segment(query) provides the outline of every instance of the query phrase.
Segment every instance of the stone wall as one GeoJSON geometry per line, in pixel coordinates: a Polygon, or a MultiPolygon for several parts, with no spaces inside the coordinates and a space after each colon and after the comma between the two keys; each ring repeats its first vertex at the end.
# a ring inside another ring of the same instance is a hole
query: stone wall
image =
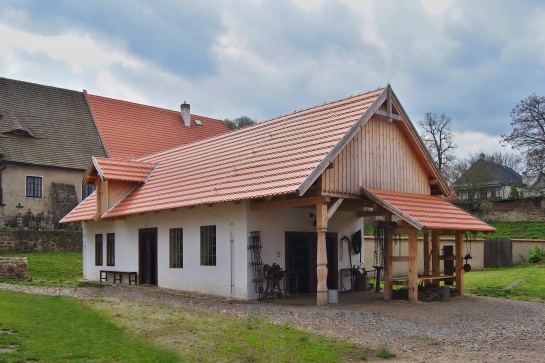
{"type": "Polygon", "coordinates": [[[545,222],[545,210],[539,209],[532,209],[528,210],[520,209],[514,210],[495,210],[478,213],[477,217],[485,221],[490,222],[545,222]]]}
{"type": "Polygon", "coordinates": [[[82,252],[82,231],[44,231],[22,230],[0,230],[0,254],[15,253],[38,252],[58,252],[62,251],[75,252],[82,252]]]}
{"type": "Polygon", "coordinates": [[[28,263],[26,257],[9,257],[11,258],[4,257],[0,257],[0,279],[28,279],[28,263]]]}

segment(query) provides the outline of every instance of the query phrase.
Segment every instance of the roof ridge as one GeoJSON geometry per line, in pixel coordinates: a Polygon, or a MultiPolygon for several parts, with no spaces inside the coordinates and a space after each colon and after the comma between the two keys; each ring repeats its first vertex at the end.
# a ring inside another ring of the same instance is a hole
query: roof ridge
{"type": "Polygon", "coordinates": [[[138,160],[151,157],[156,156],[176,150],[185,148],[198,146],[204,142],[209,142],[213,139],[217,139],[233,137],[232,135],[249,132],[259,127],[263,127],[274,121],[280,122],[283,119],[290,116],[290,118],[295,117],[304,112],[326,106],[356,98],[371,93],[380,91],[385,89],[385,87],[378,87],[378,88],[335,100],[290,113],[285,114],[274,118],[262,121],[250,126],[235,130],[222,134],[209,137],[209,138],[198,140],[194,142],[176,146],[168,149],[162,150],[161,151],[136,158],[133,160],[138,160]]]}
{"type": "MultiPolygon", "coordinates": [[[[176,113],[179,113],[179,111],[167,109],[163,107],[154,106],[152,105],[148,105],[141,103],[113,98],[104,96],[96,95],[92,94],[88,92],[84,92],[89,96],[94,97],[121,102],[134,105],[143,106],[147,108],[150,108],[165,111],[176,113]]],[[[205,118],[222,122],[222,120],[206,116],[191,113],[192,116],[205,118]]]]}
{"type": "Polygon", "coordinates": [[[57,90],[70,92],[83,94],[81,93],[84,93],[82,91],[74,90],[66,88],[56,86],[40,84],[38,83],[27,81],[18,80],[5,77],[2,76],[1,79],[14,82],[24,83],[29,85],[41,87],[45,88],[49,88],[57,90]]]}
{"type": "Polygon", "coordinates": [[[280,119],[284,117],[294,115],[317,108],[331,104],[337,103],[368,94],[379,91],[379,90],[383,90],[387,87],[378,87],[378,88],[366,91],[331,101],[325,102],[321,104],[316,104],[316,105],[301,109],[272,118],[262,121],[257,124],[259,124],[280,119]]]}

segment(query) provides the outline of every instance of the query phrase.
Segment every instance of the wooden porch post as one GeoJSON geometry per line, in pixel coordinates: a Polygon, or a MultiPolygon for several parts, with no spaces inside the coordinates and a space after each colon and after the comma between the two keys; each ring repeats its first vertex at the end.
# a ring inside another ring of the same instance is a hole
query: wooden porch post
{"type": "Polygon", "coordinates": [[[424,253],[423,260],[424,264],[423,271],[424,276],[430,276],[430,243],[429,232],[425,232],[423,235],[423,255],[424,253]]]}
{"type": "Polygon", "coordinates": [[[317,305],[326,305],[328,301],[327,272],[328,274],[327,265],[326,237],[328,218],[328,213],[327,204],[316,204],[316,215],[317,237],[317,305]]]}
{"type": "Polygon", "coordinates": [[[409,233],[409,297],[409,301],[414,302],[418,302],[418,257],[418,231],[414,228],[410,228],[409,233]]]}
{"type": "Polygon", "coordinates": [[[464,290],[463,267],[463,263],[462,261],[464,245],[464,233],[460,231],[457,231],[455,237],[455,252],[456,258],[455,275],[456,289],[460,292],[460,296],[464,295],[464,290]]]}
{"type": "MultiPolygon", "coordinates": [[[[393,296],[393,287],[392,283],[393,273],[393,264],[392,260],[393,246],[393,236],[392,229],[386,228],[385,252],[384,250],[385,257],[384,276],[384,300],[392,300],[393,296]]],[[[390,223],[392,219],[391,214],[387,213],[384,220],[390,223]]]]}
{"type": "Polygon", "coordinates": [[[433,231],[432,232],[432,267],[431,276],[437,277],[440,276],[440,258],[439,260],[440,254],[440,236],[439,232],[433,231]]]}

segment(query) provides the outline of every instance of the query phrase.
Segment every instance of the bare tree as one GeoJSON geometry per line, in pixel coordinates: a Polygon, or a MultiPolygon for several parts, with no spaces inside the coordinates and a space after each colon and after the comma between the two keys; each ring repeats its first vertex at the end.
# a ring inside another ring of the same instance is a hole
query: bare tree
{"type": "Polygon", "coordinates": [[[420,135],[430,153],[431,154],[439,169],[441,171],[455,160],[453,152],[457,147],[453,141],[451,126],[452,121],[450,117],[446,116],[444,113],[440,115],[436,113],[431,113],[429,112],[425,114],[424,120],[418,122],[418,125],[423,129],[423,133],[420,135]]]}
{"type": "Polygon", "coordinates": [[[501,135],[503,145],[510,145],[515,149],[524,151],[527,159],[527,166],[532,171],[539,172],[543,172],[545,167],[545,97],[540,97],[534,94],[520,101],[512,110],[510,114],[512,120],[511,125],[513,128],[510,134],[506,135],[501,135]]]}

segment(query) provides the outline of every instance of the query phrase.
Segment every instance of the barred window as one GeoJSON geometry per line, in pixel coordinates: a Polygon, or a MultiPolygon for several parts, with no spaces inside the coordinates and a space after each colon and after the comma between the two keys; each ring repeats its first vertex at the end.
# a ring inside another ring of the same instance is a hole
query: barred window
{"type": "Polygon", "coordinates": [[[34,197],[41,198],[42,196],[42,177],[31,176],[27,176],[26,179],[26,196],[29,197],[34,197]]]}
{"type": "Polygon", "coordinates": [[[173,228],[169,230],[169,244],[170,248],[169,257],[169,264],[170,268],[183,268],[183,228],[173,228]]]}
{"type": "Polygon", "coordinates": [[[108,233],[107,236],[107,266],[115,266],[115,233],[108,233]]]}
{"type": "Polygon", "coordinates": [[[216,228],[215,224],[210,226],[200,226],[201,258],[201,266],[216,266],[216,228]]]}
{"type": "Polygon", "coordinates": [[[104,265],[103,264],[103,235],[101,234],[96,234],[95,237],[95,265],[100,266],[104,265]]]}
{"type": "Polygon", "coordinates": [[[94,185],[90,185],[82,184],[82,201],[84,200],[91,194],[95,191],[95,187],[94,185]]]}

